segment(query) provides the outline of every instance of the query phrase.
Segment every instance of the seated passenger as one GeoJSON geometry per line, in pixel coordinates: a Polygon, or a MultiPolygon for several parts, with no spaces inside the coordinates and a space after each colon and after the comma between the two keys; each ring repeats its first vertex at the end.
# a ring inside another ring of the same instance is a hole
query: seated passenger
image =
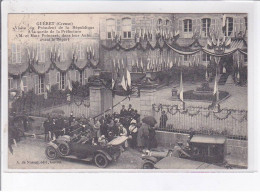
{"type": "Polygon", "coordinates": [[[104,135],[102,135],[102,136],[98,138],[98,141],[99,145],[104,146],[107,144],[107,141],[104,135]]]}
{"type": "Polygon", "coordinates": [[[92,139],[90,133],[86,133],[88,134],[82,134],[80,138],[77,142],[78,143],[84,144],[89,143],[91,143],[92,139]]]}

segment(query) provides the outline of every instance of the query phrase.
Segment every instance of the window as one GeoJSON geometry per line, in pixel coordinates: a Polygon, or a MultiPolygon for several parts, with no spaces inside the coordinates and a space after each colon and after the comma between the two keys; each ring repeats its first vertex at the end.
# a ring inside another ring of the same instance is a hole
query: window
{"type": "Polygon", "coordinates": [[[60,87],[60,72],[57,72],[56,77],[56,82],[57,82],[59,89],[60,87]]]}
{"type": "Polygon", "coordinates": [[[85,72],[76,70],[75,73],[76,81],[80,83],[80,84],[84,84],[84,81],[83,83],[84,79],[84,73],[85,72]]]}
{"type": "Polygon", "coordinates": [[[204,54],[203,52],[202,57],[203,62],[210,62],[210,55],[209,55],[205,53],[204,54]]]}
{"type": "Polygon", "coordinates": [[[37,46],[37,57],[39,62],[45,62],[45,45],[42,43],[38,43],[37,46]]]}
{"type": "Polygon", "coordinates": [[[184,55],[184,61],[187,62],[188,60],[188,55],[184,55]]]}
{"type": "Polygon", "coordinates": [[[77,49],[78,53],[77,51],[78,57],[80,59],[84,59],[84,53],[83,46],[80,44],[77,45],[77,49]]]}
{"type": "Polygon", "coordinates": [[[107,19],[106,23],[107,33],[107,38],[110,39],[114,38],[115,36],[116,27],[116,23],[114,19],[107,19]]]}
{"type": "Polygon", "coordinates": [[[184,21],[183,19],[184,31],[185,32],[192,32],[192,20],[190,19],[185,19],[184,21]]]}
{"type": "Polygon", "coordinates": [[[64,90],[66,86],[66,73],[62,72],[60,74],[60,89],[64,90]]]}
{"type": "Polygon", "coordinates": [[[170,20],[166,19],[165,24],[167,27],[170,23],[170,20]]]}
{"type": "Polygon", "coordinates": [[[19,44],[12,44],[11,48],[12,62],[13,64],[17,63],[21,63],[21,45],[19,44]]]}
{"type": "Polygon", "coordinates": [[[227,16],[226,21],[224,29],[224,32],[225,36],[231,36],[233,31],[233,18],[229,17],[228,18],[227,16]]]}
{"type": "Polygon", "coordinates": [[[44,85],[45,87],[44,80],[45,80],[44,77],[45,79],[44,75],[35,75],[34,82],[35,82],[35,86],[34,89],[36,94],[43,94],[45,90],[45,89],[44,85]]]}
{"type": "Polygon", "coordinates": [[[122,28],[123,38],[126,39],[130,39],[131,37],[131,29],[132,31],[131,27],[132,29],[131,23],[131,19],[129,18],[124,18],[122,21],[122,28]]]}
{"type": "Polygon", "coordinates": [[[162,19],[158,19],[157,23],[159,27],[160,26],[162,25],[162,19]]]}
{"type": "Polygon", "coordinates": [[[8,86],[9,90],[14,89],[16,89],[14,80],[12,79],[14,78],[8,78],[8,86]]]}
{"type": "Polygon", "coordinates": [[[66,73],[64,72],[57,72],[57,83],[59,87],[59,89],[64,90],[66,86],[66,73]]]}
{"type": "Polygon", "coordinates": [[[245,27],[247,31],[248,29],[248,22],[247,17],[243,18],[245,19],[245,27]]]}
{"type": "Polygon", "coordinates": [[[80,84],[84,85],[82,84],[84,84],[83,81],[83,71],[79,71],[79,80],[80,84]]]}
{"type": "Polygon", "coordinates": [[[78,81],[79,83],[79,71],[77,69],[75,72],[75,81],[78,81]]]}
{"type": "Polygon", "coordinates": [[[84,71],[84,75],[85,83],[89,82],[88,81],[89,76],[89,72],[88,69],[85,69],[84,71]]]}
{"type": "Polygon", "coordinates": [[[65,56],[64,43],[59,43],[59,53],[60,61],[65,61],[65,56]]]}
{"type": "Polygon", "coordinates": [[[246,55],[244,55],[244,63],[247,63],[248,61],[248,56],[246,55]]]}
{"type": "Polygon", "coordinates": [[[202,19],[202,34],[205,38],[206,37],[209,35],[209,31],[211,23],[211,19],[207,18],[203,18],[205,19],[202,19]]]}
{"type": "Polygon", "coordinates": [[[39,83],[38,88],[39,88],[38,92],[39,94],[43,94],[44,92],[44,75],[39,75],[39,80],[38,85],[39,83]]]}
{"type": "Polygon", "coordinates": [[[23,82],[23,86],[24,92],[27,92],[28,91],[27,78],[28,77],[24,76],[22,78],[23,82]]]}

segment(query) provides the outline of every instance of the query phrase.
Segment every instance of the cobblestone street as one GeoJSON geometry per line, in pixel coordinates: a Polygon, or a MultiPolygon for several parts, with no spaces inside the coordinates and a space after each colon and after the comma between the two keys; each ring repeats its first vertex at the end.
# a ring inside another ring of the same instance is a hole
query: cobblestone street
{"type": "MultiPolygon", "coordinates": [[[[47,143],[42,140],[43,139],[26,138],[17,143],[17,147],[13,145],[13,151],[14,149],[13,155],[9,152],[9,156],[8,161],[10,169],[99,169],[94,163],[88,162],[84,162],[76,160],[61,159],[53,160],[48,160],[45,155],[45,150],[47,143]]],[[[135,150],[129,148],[128,150],[124,151],[116,162],[112,162],[106,169],[140,169],[142,165],[141,153],[135,150]]]]}

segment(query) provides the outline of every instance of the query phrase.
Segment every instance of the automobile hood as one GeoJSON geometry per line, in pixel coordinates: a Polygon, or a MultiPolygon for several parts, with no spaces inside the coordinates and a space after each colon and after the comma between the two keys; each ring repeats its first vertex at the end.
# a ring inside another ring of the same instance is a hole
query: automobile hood
{"type": "Polygon", "coordinates": [[[127,136],[120,136],[118,137],[117,137],[111,141],[110,142],[109,141],[107,145],[111,145],[115,146],[123,144],[128,138],[127,136]]]}

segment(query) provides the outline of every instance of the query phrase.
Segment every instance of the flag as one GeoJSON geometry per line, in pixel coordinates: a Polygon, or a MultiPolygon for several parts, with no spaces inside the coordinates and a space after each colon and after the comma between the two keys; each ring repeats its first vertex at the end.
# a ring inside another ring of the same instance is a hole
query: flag
{"type": "Polygon", "coordinates": [[[181,71],[180,80],[180,100],[183,102],[184,101],[183,96],[183,84],[182,77],[182,73],[181,71]]]}
{"type": "Polygon", "coordinates": [[[205,77],[206,81],[208,81],[208,75],[207,68],[206,66],[206,70],[205,77]]]}
{"type": "Polygon", "coordinates": [[[226,24],[226,15],[224,13],[223,16],[222,26],[223,28],[226,24]]]}
{"type": "Polygon", "coordinates": [[[227,68],[223,67],[223,73],[226,73],[226,69],[227,68]]]}
{"type": "Polygon", "coordinates": [[[28,56],[29,60],[30,58],[30,53],[29,48],[27,48],[28,56]]]}
{"type": "Polygon", "coordinates": [[[226,26],[226,16],[227,15],[223,14],[222,28],[222,32],[223,32],[225,36],[226,34],[226,28],[225,30],[226,26]]]}
{"type": "Polygon", "coordinates": [[[49,91],[50,91],[50,85],[48,84],[46,84],[46,90],[49,91]]]}
{"type": "Polygon", "coordinates": [[[23,80],[21,78],[20,85],[20,89],[23,93],[24,91],[24,87],[23,80]]]}
{"type": "Polygon", "coordinates": [[[240,74],[238,70],[237,77],[238,82],[240,79],[240,74]]]}
{"type": "Polygon", "coordinates": [[[126,91],[127,91],[127,87],[124,75],[123,75],[121,83],[122,88],[126,91]]]}
{"type": "Polygon", "coordinates": [[[34,55],[34,51],[33,49],[32,57],[33,61],[35,56],[34,55]]]}
{"type": "Polygon", "coordinates": [[[230,38],[226,41],[225,46],[229,46],[231,42],[231,38],[230,38]]]}
{"type": "Polygon", "coordinates": [[[143,66],[142,59],[141,57],[141,67],[143,71],[143,66]]]}
{"type": "Polygon", "coordinates": [[[112,88],[113,90],[115,85],[115,81],[117,78],[117,69],[115,59],[113,59],[112,74],[112,88]]]}
{"type": "Polygon", "coordinates": [[[68,88],[71,92],[72,91],[72,87],[71,84],[70,79],[67,80],[68,88]]]}
{"type": "Polygon", "coordinates": [[[215,102],[218,102],[219,98],[218,86],[217,77],[217,73],[215,77],[215,81],[213,95],[214,98],[213,98],[215,102]]]}
{"type": "Polygon", "coordinates": [[[113,90],[115,85],[115,81],[112,76],[112,88],[113,90]]]}
{"type": "Polygon", "coordinates": [[[131,87],[131,75],[128,69],[126,71],[127,83],[128,87],[129,85],[129,90],[131,87]]]}
{"type": "Polygon", "coordinates": [[[212,45],[212,42],[208,39],[207,40],[207,46],[208,44],[211,48],[212,45]]]}
{"type": "Polygon", "coordinates": [[[170,70],[173,66],[173,62],[171,61],[169,66],[170,70]]]}

